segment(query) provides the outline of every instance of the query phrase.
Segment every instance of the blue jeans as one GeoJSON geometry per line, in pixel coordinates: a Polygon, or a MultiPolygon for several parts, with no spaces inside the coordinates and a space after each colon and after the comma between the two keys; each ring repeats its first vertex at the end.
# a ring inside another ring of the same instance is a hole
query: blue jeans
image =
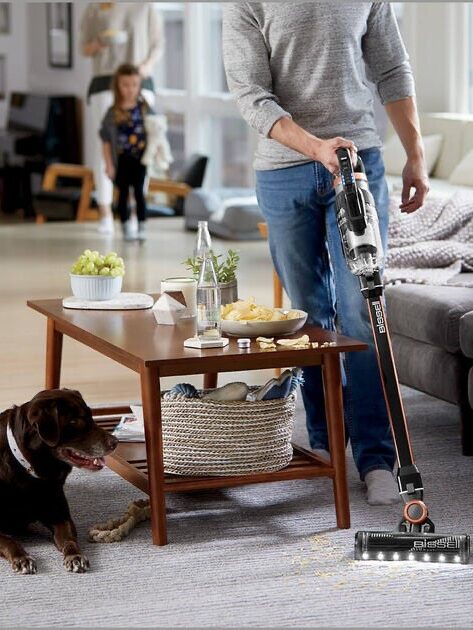
{"type": "MultiPolygon", "coordinates": [[[[333,177],[320,162],[312,162],[292,167],[257,172],[257,198],[268,225],[270,250],[274,265],[294,308],[299,308],[308,312],[308,322],[335,331],[335,324],[341,333],[370,344],[367,351],[347,353],[344,358],[344,398],[346,434],[351,443],[354,459],[362,480],[369,471],[376,469],[393,470],[395,454],[374,346],[367,306],[361,294],[358,280],[349,272],[343,253],[337,226],[334,199],[333,177]]],[[[321,370],[319,366],[304,368],[305,383],[302,390],[311,447],[329,450],[321,370]]],[[[388,193],[384,175],[384,168],[379,148],[358,151],[365,165],[370,188],[376,203],[383,243],[386,248],[388,225],[388,193]]]]}

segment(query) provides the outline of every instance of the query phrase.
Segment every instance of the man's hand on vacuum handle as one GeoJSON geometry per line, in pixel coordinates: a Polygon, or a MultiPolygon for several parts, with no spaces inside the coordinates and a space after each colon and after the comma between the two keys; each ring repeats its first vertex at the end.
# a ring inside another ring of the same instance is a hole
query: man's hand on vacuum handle
{"type": "Polygon", "coordinates": [[[424,150],[420,131],[420,127],[415,99],[410,97],[385,104],[386,111],[396,132],[399,137],[406,152],[407,160],[402,174],[403,186],[400,208],[402,212],[412,213],[423,205],[429,189],[429,183],[424,156],[424,150]],[[411,196],[411,189],[415,190],[411,196]]]}
{"type": "Polygon", "coordinates": [[[357,150],[353,142],[342,137],[337,137],[326,140],[321,139],[306,131],[296,123],[290,117],[281,117],[273,126],[270,132],[270,138],[276,140],[282,144],[297,151],[311,159],[322,163],[333,175],[337,175],[339,171],[339,165],[336,150],[341,147],[349,149],[351,155],[352,163],[356,165],[357,157],[357,150]]]}

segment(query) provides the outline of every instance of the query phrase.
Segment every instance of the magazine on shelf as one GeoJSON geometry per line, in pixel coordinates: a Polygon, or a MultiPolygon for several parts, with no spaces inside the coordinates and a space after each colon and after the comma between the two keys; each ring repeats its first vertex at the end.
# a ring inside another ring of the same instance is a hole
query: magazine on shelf
{"type": "Polygon", "coordinates": [[[115,428],[112,433],[119,441],[134,442],[144,442],[145,440],[143,414],[143,410],[141,405],[130,405],[132,413],[123,415],[119,423],[115,428]]]}

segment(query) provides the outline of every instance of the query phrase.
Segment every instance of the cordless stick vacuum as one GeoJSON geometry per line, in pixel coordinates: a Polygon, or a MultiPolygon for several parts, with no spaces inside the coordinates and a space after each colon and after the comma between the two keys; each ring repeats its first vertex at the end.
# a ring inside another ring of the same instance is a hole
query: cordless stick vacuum
{"type": "Polygon", "coordinates": [[[337,221],[345,257],[350,271],[358,277],[362,294],[367,302],[384,393],[398,461],[397,480],[400,494],[404,502],[403,515],[396,532],[380,532],[358,531],[355,537],[355,560],[408,560],[413,561],[469,563],[470,541],[468,535],[437,535],[423,499],[424,489],[420,473],[414,461],[392,350],[383,303],[383,287],[380,271],[383,265],[383,251],[374,199],[370,192],[362,161],[359,157],[354,168],[348,150],[340,148],[337,152],[340,172],[335,181],[337,221]]]}

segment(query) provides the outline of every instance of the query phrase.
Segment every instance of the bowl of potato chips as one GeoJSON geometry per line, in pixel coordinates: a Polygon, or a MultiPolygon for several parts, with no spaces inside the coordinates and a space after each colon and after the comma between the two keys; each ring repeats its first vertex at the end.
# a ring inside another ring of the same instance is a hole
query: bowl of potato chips
{"type": "Polygon", "coordinates": [[[246,300],[241,300],[221,307],[221,318],[222,332],[229,335],[242,337],[284,335],[294,333],[306,323],[307,313],[298,309],[273,308],[257,304],[255,298],[251,297],[246,300]]]}

